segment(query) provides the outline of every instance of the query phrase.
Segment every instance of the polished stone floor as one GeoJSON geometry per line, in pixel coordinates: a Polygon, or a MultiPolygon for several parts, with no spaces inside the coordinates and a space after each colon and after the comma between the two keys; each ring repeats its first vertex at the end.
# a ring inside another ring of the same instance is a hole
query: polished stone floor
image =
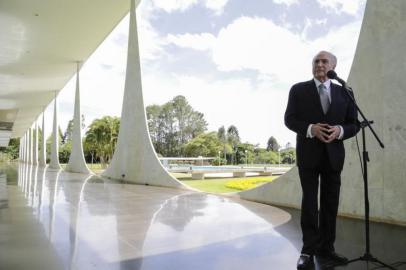
{"type": "MultiPolygon", "coordinates": [[[[296,269],[296,262],[301,245],[301,235],[299,223],[299,211],[281,208],[209,194],[197,192],[120,183],[94,176],[56,171],[25,165],[1,165],[0,170],[0,269],[36,269],[40,270],[75,269],[89,270],[93,269],[176,270],[235,270],[296,269]]],[[[391,263],[406,260],[406,227],[371,223],[372,253],[386,262],[391,263]]],[[[362,221],[340,218],[338,222],[337,250],[350,257],[358,257],[364,253],[364,226],[362,221]]],[[[376,265],[359,262],[343,267],[329,267],[327,262],[317,262],[315,269],[376,269],[376,265]]],[[[395,269],[406,269],[405,264],[395,269]]]]}

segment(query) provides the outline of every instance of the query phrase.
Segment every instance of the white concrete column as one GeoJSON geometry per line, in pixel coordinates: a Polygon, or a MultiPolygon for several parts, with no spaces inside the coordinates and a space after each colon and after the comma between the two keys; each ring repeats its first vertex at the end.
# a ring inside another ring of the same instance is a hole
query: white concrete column
{"type": "Polygon", "coordinates": [[[81,131],[82,123],[81,119],[80,106],[80,95],[79,76],[80,64],[78,61],[77,66],[77,73],[76,88],[75,97],[73,127],[71,155],[70,155],[68,164],[66,168],[66,171],[74,172],[79,173],[91,173],[87,166],[85,160],[83,150],[81,131]]]}
{"type": "Polygon", "coordinates": [[[36,119],[33,131],[33,157],[32,164],[34,165],[38,165],[38,126],[37,121],[36,119]]]}
{"type": "Polygon", "coordinates": [[[28,163],[28,147],[29,149],[28,145],[29,147],[28,142],[28,130],[27,130],[24,136],[25,137],[24,148],[25,149],[24,154],[24,162],[27,163],[28,163]]]}
{"type": "Polygon", "coordinates": [[[23,162],[24,160],[24,136],[22,136],[20,142],[20,157],[19,155],[20,162],[23,162]]]}
{"type": "Polygon", "coordinates": [[[27,131],[24,135],[24,153],[23,155],[24,163],[27,163],[28,157],[28,147],[27,140],[28,138],[27,131]]]}
{"type": "Polygon", "coordinates": [[[23,138],[21,137],[20,136],[19,145],[19,160],[21,163],[22,153],[22,142],[23,138]]]}
{"type": "Polygon", "coordinates": [[[51,152],[51,157],[49,165],[49,168],[54,169],[61,169],[61,167],[59,161],[59,142],[58,138],[59,136],[58,131],[57,104],[57,100],[56,93],[55,91],[54,108],[53,131],[52,135],[51,152]]]}
{"type": "Polygon", "coordinates": [[[33,158],[33,147],[32,128],[31,126],[28,130],[28,159],[27,163],[32,164],[33,158]]]}
{"type": "Polygon", "coordinates": [[[45,167],[46,165],[46,144],[45,127],[45,108],[42,115],[42,140],[41,149],[39,155],[39,166],[41,166],[45,167]]]}
{"type": "Polygon", "coordinates": [[[22,136],[20,142],[20,154],[19,158],[21,162],[23,162],[24,154],[24,136],[22,136]]]}
{"type": "Polygon", "coordinates": [[[110,165],[106,170],[103,175],[115,179],[122,179],[131,182],[150,185],[183,188],[188,188],[169,174],[163,167],[158,159],[151,142],[147,126],[146,115],[143,102],[138,41],[136,17],[136,7],[139,1],[131,0],[128,52],[126,75],[123,104],[119,135],[116,149],[110,165]]]}

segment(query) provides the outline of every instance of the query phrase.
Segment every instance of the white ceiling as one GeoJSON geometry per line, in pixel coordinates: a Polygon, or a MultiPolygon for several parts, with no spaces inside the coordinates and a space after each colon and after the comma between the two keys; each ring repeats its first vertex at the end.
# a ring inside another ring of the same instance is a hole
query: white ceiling
{"type": "Polygon", "coordinates": [[[0,122],[13,122],[11,137],[21,137],[49,103],[53,100],[56,91],[60,91],[75,73],[76,67],[76,61],[85,61],[128,12],[130,7],[130,0],[0,0],[0,122]]]}

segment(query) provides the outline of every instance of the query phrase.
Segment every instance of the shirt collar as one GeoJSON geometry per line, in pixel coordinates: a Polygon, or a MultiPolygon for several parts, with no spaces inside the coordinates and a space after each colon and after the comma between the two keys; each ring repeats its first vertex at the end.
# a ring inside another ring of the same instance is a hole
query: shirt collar
{"type": "MultiPolygon", "coordinates": [[[[331,80],[329,79],[323,83],[326,87],[327,90],[329,90],[331,85],[331,80]]],[[[320,84],[322,84],[318,79],[314,78],[315,83],[318,90],[320,84]]]]}

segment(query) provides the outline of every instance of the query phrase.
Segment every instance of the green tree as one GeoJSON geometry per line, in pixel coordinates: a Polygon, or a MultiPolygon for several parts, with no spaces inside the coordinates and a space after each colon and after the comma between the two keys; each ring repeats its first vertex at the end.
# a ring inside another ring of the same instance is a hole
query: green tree
{"type": "MultiPolygon", "coordinates": [[[[69,141],[72,141],[73,132],[74,124],[74,119],[71,119],[68,123],[65,132],[63,133],[62,140],[62,144],[63,144],[69,141]]],[[[84,120],[85,122],[85,117],[82,113],[81,118],[81,129],[83,130],[85,127],[84,120]]]]}
{"type": "Polygon", "coordinates": [[[193,157],[202,156],[209,157],[207,156],[213,157],[217,157],[218,153],[223,147],[217,136],[216,132],[205,133],[201,134],[184,145],[184,151],[186,156],[193,157]]]}
{"type": "Polygon", "coordinates": [[[161,106],[157,105],[151,105],[146,108],[147,121],[149,129],[150,136],[154,146],[156,152],[160,153],[164,152],[163,151],[165,141],[164,137],[165,133],[163,129],[163,122],[160,117],[161,117],[161,106]]]}
{"type": "Polygon", "coordinates": [[[60,145],[58,154],[59,158],[59,161],[62,163],[67,163],[69,162],[69,158],[71,154],[71,151],[72,145],[71,141],[68,141],[60,145]]]}
{"type": "Polygon", "coordinates": [[[177,96],[170,101],[162,105],[151,105],[146,107],[146,112],[151,139],[156,152],[164,156],[179,156],[183,155],[183,145],[203,132],[207,129],[207,124],[202,113],[195,111],[188,103],[184,96],[177,96]]]}
{"type": "Polygon", "coordinates": [[[58,154],[60,163],[67,163],[69,162],[69,158],[71,154],[72,143],[73,123],[73,119],[68,122],[67,128],[63,134],[62,131],[60,127],[58,128],[60,139],[60,144],[58,154]]]}
{"type": "Polygon", "coordinates": [[[67,142],[72,140],[73,128],[74,124],[74,120],[73,119],[68,122],[67,127],[64,133],[63,132],[62,140],[62,144],[66,143],[67,142]]]}
{"type": "Polygon", "coordinates": [[[240,143],[237,145],[236,152],[236,163],[239,164],[246,164],[253,163],[255,155],[254,150],[255,146],[249,143],[240,143]]]}
{"type": "Polygon", "coordinates": [[[2,153],[2,158],[0,158],[5,160],[3,161],[9,161],[13,160],[18,159],[19,155],[20,138],[11,138],[7,147],[0,147],[0,153],[2,153]]]}
{"type": "Polygon", "coordinates": [[[266,149],[257,149],[256,152],[255,160],[254,162],[258,164],[277,164],[278,162],[278,152],[268,151],[266,149]]]}
{"type": "Polygon", "coordinates": [[[217,135],[219,140],[223,145],[223,152],[224,160],[226,160],[227,148],[227,136],[226,131],[224,126],[221,126],[218,130],[217,135]]]}
{"type": "Polygon", "coordinates": [[[237,147],[240,142],[240,139],[238,129],[233,125],[232,125],[228,127],[227,132],[227,140],[230,145],[232,149],[231,158],[231,163],[234,164],[236,163],[236,157],[237,147]]]}
{"type": "Polygon", "coordinates": [[[281,158],[281,163],[286,164],[294,164],[296,160],[296,152],[294,148],[287,148],[289,149],[284,149],[284,150],[280,152],[281,158]]]}
{"type": "Polygon", "coordinates": [[[267,150],[270,151],[279,151],[277,150],[281,147],[280,146],[277,141],[272,135],[268,140],[267,145],[267,150]]]}
{"type": "Polygon", "coordinates": [[[92,143],[90,140],[86,140],[86,137],[83,141],[83,149],[86,162],[94,163],[98,161],[97,156],[97,149],[96,144],[92,143]]]}
{"type": "Polygon", "coordinates": [[[120,119],[117,117],[105,116],[100,119],[95,119],[90,125],[86,133],[85,140],[86,145],[90,144],[94,146],[85,148],[87,149],[95,149],[95,156],[99,159],[102,164],[108,163],[111,159],[114,153],[117,141],[120,124],[120,119]]]}

